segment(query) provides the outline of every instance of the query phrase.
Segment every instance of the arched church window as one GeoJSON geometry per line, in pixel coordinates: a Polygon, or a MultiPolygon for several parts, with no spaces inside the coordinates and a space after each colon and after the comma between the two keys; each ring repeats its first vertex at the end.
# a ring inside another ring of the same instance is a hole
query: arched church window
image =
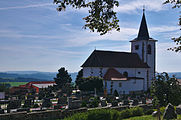
{"type": "Polygon", "coordinates": [[[147,47],[147,54],[151,54],[151,46],[150,43],[147,47]]]}
{"type": "Polygon", "coordinates": [[[128,77],[128,72],[125,71],[123,74],[125,77],[128,77]]]}
{"type": "Polygon", "coordinates": [[[135,45],[135,50],[138,50],[139,49],[139,45],[135,45]]]}

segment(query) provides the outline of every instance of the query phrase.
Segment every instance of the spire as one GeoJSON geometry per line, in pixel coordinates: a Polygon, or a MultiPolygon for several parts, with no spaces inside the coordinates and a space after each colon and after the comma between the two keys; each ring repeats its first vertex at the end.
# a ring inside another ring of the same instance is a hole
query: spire
{"type": "Polygon", "coordinates": [[[148,40],[149,39],[149,35],[146,21],[145,14],[145,9],[143,6],[143,14],[141,24],[140,26],[138,35],[137,40],[148,40]]]}

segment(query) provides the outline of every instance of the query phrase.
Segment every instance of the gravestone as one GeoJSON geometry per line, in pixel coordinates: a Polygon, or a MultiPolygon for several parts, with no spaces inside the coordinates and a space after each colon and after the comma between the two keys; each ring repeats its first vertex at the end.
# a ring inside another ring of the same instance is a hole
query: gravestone
{"type": "Polygon", "coordinates": [[[71,109],[76,109],[81,107],[81,105],[82,101],[75,98],[69,97],[68,100],[68,108],[71,109]]]}
{"type": "Polygon", "coordinates": [[[135,106],[139,104],[139,103],[138,99],[133,99],[133,101],[132,105],[135,106]]]}
{"type": "Polygon", "coordinates": [[[65,105],[67,104],[67,97],[60,97],[58,100],[58,104],[65,105]]]}
{"type": "Polygon", "coordinates": [[[141,102],[142,100],[142,104],[146,104],[146,99],[144,98],[142,98],[141,102]]]}
{"type": "Polygon", "coordinates": [[[107,101],[105,100],[101,100],[101,106],[103,107],[107,106],[107,101]]]}
{"type": "Polygon", "coordinates": [[[158,115],[158,111],[154,111],[152,114],[152,117],[157,117],[158,115]]]}
{"type": "Polygon", "coordinates": [[[113,100],[112,103],[112,107],[118,106],[118,101],[117,100],[113,100]]]}
{"type": "Polygon", "coordinates": [[[181,115],[181,105],[180,105],[176,107],[176,113],[180,115],[181,115]]]}
{"type": "Polygon", "coordinates": [[[50,99],[48,98],[44,98],[42,103],[42,107],[51,107],[52,105],[52,103],[50,99]]]}
{"type": "Polygon", "coordinates": [[[0,114],[4,114],[4,109],[0,109],[0,114]]]}
{"type": "Polygon", "coordinates": [[[177,115],[173,105],[170,103],[169,103],[166,108],[163,116],[163,119],[169,120],[172,119],[177,119],[177,115]]]}
{"type": "Polygon", "coordinates": [[[129,100],[123,100],[123,105],[130,105],[129,102],[129,100]]]}

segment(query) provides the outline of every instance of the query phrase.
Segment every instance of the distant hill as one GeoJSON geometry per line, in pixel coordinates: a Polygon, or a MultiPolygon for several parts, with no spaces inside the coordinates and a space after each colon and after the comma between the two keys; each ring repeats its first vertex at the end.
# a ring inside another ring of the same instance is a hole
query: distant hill
{"type": "MultiPolygon", "coordinates": [[[[9,81],[14,82],[12,81],[17,82],[22,82],[37,81],[53,81],[56,76],[57,73],[55,72],[47,72],[31,71],[10,71],[6,72],[0,72],[0,82],[6,82],[4,81],[11,82],[9,81]]],[[[76,77],[77,73],[76,72],[74,73],[68,73],[71,75],[72,81],[73,82],[75,82],[76,77]]]]}
{"type": "MultiPolygon", "coordinates": [[[[57,72],[48,72],[32,71],[10,71],[6,72],[0,72],[0,82],[23,82],[38,81],[53,81],[56,76],[57,72]]],[[[177,79],[178,78],[181,79],[181,72],[171,72],[173,73],[168,73],[170,77],[171,76],[175,75],[177,79]]],[[[68,73],[71,75],[72,81],[73,82],[75,82],[76,77],[78,73],[76,72],[72,73],[68,73]]]]}
{"type": "Polygon", "coordinates": [[[181,72],[171,72],[173,73],[168,73],[170,77],[171,76],[175,75],[176,78],[181,79],[181,72]]]}

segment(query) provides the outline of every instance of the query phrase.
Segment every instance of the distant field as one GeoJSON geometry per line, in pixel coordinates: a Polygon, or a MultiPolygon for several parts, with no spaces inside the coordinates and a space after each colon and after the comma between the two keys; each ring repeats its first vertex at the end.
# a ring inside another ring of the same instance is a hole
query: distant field
{"type": "Polygon", "coordinates": [[[8,83],[12,86],[10,87],[16,86],[23,85],[29,82],[5,82],[3,83],[8,83]]]}

